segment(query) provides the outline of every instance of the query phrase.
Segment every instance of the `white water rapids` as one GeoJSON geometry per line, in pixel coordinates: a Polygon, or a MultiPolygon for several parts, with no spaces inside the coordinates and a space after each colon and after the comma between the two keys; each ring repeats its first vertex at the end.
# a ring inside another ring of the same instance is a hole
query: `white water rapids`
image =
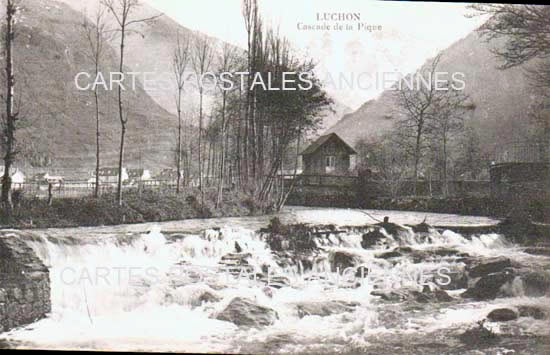
{"type": "MultiPolygon", "coordinates": [[[[421,251],[449,248],[477,257],[506,256],[523,264],[547,268],[550,263],[546,257],[528,255],[496,233],[466,238],[449,230],[442,232],[433,231],[423,236],[410,230],[398,240],[388,235],[386,244],[367,249],[361,247],[362,233],[331,234],[315,238],[320,252],[311,258],[313,267],[307,270],[299,263],[282,264],[256,230],[267,222],[264,218],[220,219],[215,221],[220,228],[212,229],[212,221],[185,222],[110,228],[77,228],[70,230],[49,230],[32,232],[39,238],[27,241],[50,270],[52,310],[48,317],[32,324],[0,335],[0,339],[21,348],[201,352],[318,352],[373,348],[377,354],[383,349],[390,353],[411,341],[431,343],[433,335],[446,339],[463,331],[485,317],[493,309],[517,303],[548,306],[548,297],[532,297],[525,295],[520,284],[506,297],[491,301],[475,302],[459,299],[457,291],[448,291],[457,300],[448,304],[438,303],[417,307],[404,303],[384,303],[370,293],[375,289],[374,283],[342,280],[338,272],[331,271],[331,256],[338,251],[349,253],[369,267],[370,274],[386,280],[391,275],[416,275],[441,269],[461,270],[464,266],[457,257],[444,257],[416,262],[405,256],[394,264],[374,256],[397,246],[407,246],[421,251]],[[236,297],[243,297],[277,312],[278,318],[273,325],[257,328],[239,327],[231,322],[214,319],[236,297]],[[268,270],[273,277],[285,277],[289,282],[281,287],[267,287],[265,280],[232,274],[220,264],[222,257],[236,253],[236,248],[242,254],[250,253],[251,274],[268,270]],[[296,304],[330,304],[335,301],[355,305],[350,310],[321,316],[298,314],[296,304]],[[429,339],[420,340],[427,334],[432,334],[429,339]]],[[[365,215],[352,210],[298,209],[287,213],[282,219],[303,222],[342,225],[376,223],[365,215]]],[[[519,335],[548,336],[548,321],[520,318],[513,324],[519,335]]],[[[431,214],[426,221],[445,225],[487,223],[483,219],[431,214]]],[[[421,214],[393,213],[390,220],[403,223],[418,223],[427,215],[421,214]]],[[[419,288],[413,277],[401,282],[400,288],[419,288]]],[[[389,213],[377,212],[378,218],[389,213]]],[[[380,287],[396,287],[390,283],[380,287]]]]}

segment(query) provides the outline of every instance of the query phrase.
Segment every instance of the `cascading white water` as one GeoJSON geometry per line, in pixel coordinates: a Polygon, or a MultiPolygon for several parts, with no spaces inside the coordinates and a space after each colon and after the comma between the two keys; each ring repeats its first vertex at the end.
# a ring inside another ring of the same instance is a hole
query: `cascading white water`
{"type": "MultiPolygon", "coordinates": [[[[499,235],[493,234],[475,236],[469,239],[451,231],[415,233],[409,228],[397,236],[387,235],[384,244],[367,250],[361,247],[362,233],[331,234],[314,239],[318,249],[310,270],[291,260],[283,266],[259,234],[247,228],[226,226],[218,230],[210,229],[198,234],[164,235],[158,226],[143,234],[114,234],[88,240],[84,235],[78,239],[44,234],[27,242],[50,269],[52,308],[50,317],[22,329],[17,329],[5,334],[5,338],[25,346],[35,346],[40,348],[181,351],[239,351],[241,344],[266,343],[282,337],[287,345],[283,350],[292,351],[313,350],[320,344],[330,343],[336,351],[344,344],[360,347],[369,344],[369,335],[394,331],[387,318],[388,309],[375,302],[371,293],[375,286],[370,282],[340,282],[340,275],[331,268],[332,259],[337,252],[352,254],[356,264],[368,265],[370,276],[387,279],[390,275],[406,275],[432,272],[438,268],[462,268],[461,262],[449,257],[414,262],[406,255],[392,263],[376,256],[398,246],[405,246],[420,250],[428,250],[445,247],[481,257],[504,255],[520,258],[527,256],[499,235]],[[214,318],[234,297],[244,297],[278,312],[279,319],[273,325],[260,329],[247,329],[214,318]],[[323,316],[297,314],[296,304],[329,304],[336,301],[356,304],[351,311],[323,316]],[[249,255],[247,259],[250,269],[239,275],[229,272],[227,266],[219,264],[226,255],[249,255]],[[252,277],[267,270],[274,277],[283,277],[287,282],[266,290],[266,281],[252,277]]],[[[472,306],[469,303],[442,310],[443,318],[427,313],[415,321],[399,325],[399,329],[418,330],[418,324],[427,329],[438,329],[470,323],[494,307],[494,303],[472,306]],[[469,310],[470,318],[456,317],[454,308],[469,310]]],[[[399,287],[422,289],[413,277],[401,280],[399,287]]]]}

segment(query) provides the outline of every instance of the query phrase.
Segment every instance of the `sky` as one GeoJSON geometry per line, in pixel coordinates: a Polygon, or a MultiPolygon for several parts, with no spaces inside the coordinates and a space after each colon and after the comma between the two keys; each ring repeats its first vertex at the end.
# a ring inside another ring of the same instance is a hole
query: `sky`
{"type": "MultiPolygon", "coordinates": [[[[384,73],[395,72],[405,74],[415,71],[427,60],[477,28],[485,19],[480,17],[468,18],[464,15],[472,12],[465,3],[394,2],[347,0],[259,0],[260,11],[267,24],[278,30],[280,34],[288,38],[296,51],[301,55],[310,57],[318,62],[317,74],[326,84],[326,90],[339,101],[354,110],[368,100],[374,98],[382,92],[384,87],[380,82],[384,73]],[[323,20],[324,13],[356,13],[361,18],[347,21],[323,20]],[[328,29],[305,30],[304,25],[328,25],[328,29]],[[376,27],[374,31],[364,30],[366,26],[376,27]],[[343,25],[345,29],[335,29],[334,25],[343,25]]],[[[246,49],[246,34],[241,9],[241,0],[145,0],[148,4],[161,11],[185,27],[202,32],[246,49]]]]}

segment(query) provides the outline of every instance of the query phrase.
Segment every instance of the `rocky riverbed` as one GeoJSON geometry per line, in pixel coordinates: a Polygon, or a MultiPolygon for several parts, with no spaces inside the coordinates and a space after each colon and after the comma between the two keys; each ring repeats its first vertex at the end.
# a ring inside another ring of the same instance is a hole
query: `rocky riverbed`
{"type": "Polygon", "coordinates": [[[224,352],[303,352],[316,353],[335,352],[393,354],[397,351],[407,354],[478,353],[489,354],[518,353],[537,354],[550,352],[550,262],[547,245],[524,246],[501,234],[483,233],[460,234],[434,225],[477,225],[481,220],[447,215],[404,215],[379,212],[365,214],[358,210],[300,209],[279,216],[252,220],[219,219],[217,227],[200,229],[193,223],[177,227],[177,223],[96,229],[48,230],[22,234],[20,238],[31,247],[50,270],[52,311],[46,319],[0,334],[2,346],[18,348],[224,352]],[[390,215],[389,221],[383,222],[384,215],[390,215]]]}

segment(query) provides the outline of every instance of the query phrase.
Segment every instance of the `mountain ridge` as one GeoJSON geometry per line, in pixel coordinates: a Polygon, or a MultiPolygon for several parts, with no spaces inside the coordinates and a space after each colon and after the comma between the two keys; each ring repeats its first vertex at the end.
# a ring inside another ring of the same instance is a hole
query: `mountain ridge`
{"type": "MultiPolygon", "coordinates": [[[[474,31],[464,38],[460,39],[441,52],[441,57],[438,67],[438,71],[453,73],[454,72],[464,72],[466,85],[463,92],[469,96],[476,107],[469,117],[464,118],[475,129],[483,143],[482,149],[487,153],[491,153],[495,146],[503,141],[511,141],[525,138],[530,128],[527,113],[535,97],[530,92],[530,87],[527,79],[524,74],[525,65],[520,67],[503,70],[496,69],[499,63],[491,51],[492,47],[503,45],[503,40],[488,44],[474,31]]],[[[392,129],[396,121],[396,107],[390,90],[386,90],[374,99],[368,100],[355,111],[343,116],[341,120],[327,130],[327,133],[337,133],[352,144],[356,144],[361,139],[382,135],[392,129]]],[[[428,65],[434,59],[430,57],[422,67],[428,65]]]]}

